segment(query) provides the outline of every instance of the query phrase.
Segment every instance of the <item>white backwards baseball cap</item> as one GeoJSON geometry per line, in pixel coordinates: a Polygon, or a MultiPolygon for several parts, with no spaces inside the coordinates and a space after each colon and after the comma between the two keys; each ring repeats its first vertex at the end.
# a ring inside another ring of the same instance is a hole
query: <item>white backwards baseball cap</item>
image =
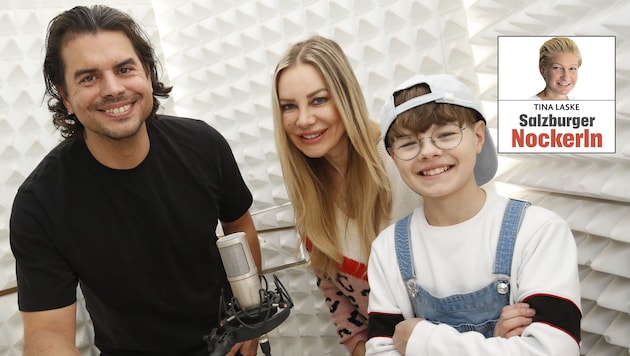
{"type": "MultiPolygon", "coordinates": [[[[454,76],[449,74],[439,74],[437,75],[416,75],[406,80],[397,87],[386,103],[382,110],[380,123],[383,140],[385,141],[390,128],[393,123],[400,114],[408,110],[429,102],[444,103],[452,104],[472,109],[478,112],[485,121],[478,102],[471,90],[454,76]],[[411,99],[397,106],[394,105],[394,94],[401,91],[422,83],[428,84],[431,92],[411,99]]],[[[496,173],[498,165],[498,160],[495,146],[491,138],[487,125],[485,131],[485,138],[482,150],[477,156],[474,172],[477,183],[482,185],[490,181],[496,173]]]]}

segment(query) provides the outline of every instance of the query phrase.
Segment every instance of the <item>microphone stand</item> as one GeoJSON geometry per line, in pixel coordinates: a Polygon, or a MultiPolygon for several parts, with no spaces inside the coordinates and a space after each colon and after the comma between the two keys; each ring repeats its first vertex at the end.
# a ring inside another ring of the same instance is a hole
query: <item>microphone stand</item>
{"type": "Polygon", "coordinates": [[[225,303],[223,295],[221,297],[219,315],[219,327],[212,330],[211,334],[204,336],[204,340],[208,343],[209,356],[224,356],[237,343],[257,338],[261,349],[266,356],[271,356],[271,350],[267,333],[277,327],[289,316],[290,310],[294,304],[286,290],[274,273],[273,277],[276,288],[275,293],[268,290],[266,278],[261,276],[265,282],[265,289],[259,289],[261,301],[259,306],[246,309],[241,307],[237,297],[232,297],[231,302],[225,303]]]}

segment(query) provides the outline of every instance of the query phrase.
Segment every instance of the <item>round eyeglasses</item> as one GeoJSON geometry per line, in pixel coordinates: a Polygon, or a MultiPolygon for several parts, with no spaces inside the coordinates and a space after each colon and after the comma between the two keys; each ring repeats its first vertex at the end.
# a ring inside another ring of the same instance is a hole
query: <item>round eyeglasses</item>
{"type": "Polygon", "coordinates": [[[419,138],[416,136],[406,136],[398,138],[394,141],[390,149],[400,160],[412,160],[420,153],[421,147],[421,140],[430,139],[433,145],[442,150],[450,150],[455,148],[461,143],[463,135],[462,131],[467,127],[461,127],[455,124],[447,124],[438,127],[432,131],[430,136],[419,138]]]}

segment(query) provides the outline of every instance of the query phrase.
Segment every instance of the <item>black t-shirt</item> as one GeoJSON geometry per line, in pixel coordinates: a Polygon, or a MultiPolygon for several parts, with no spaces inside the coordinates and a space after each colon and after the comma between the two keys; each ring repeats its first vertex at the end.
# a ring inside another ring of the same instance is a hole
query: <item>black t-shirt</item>
{"type": "Polygon", "coordinates": [[[82,139],[69,139],[61,143],[47,155],[19,189],[14,202],[10,225],[11,245],[17,262],[18,302],[21,311],[47,310],[68,306],[76,301],[76,287],[79,282],[95,329],[95,344],[106,354],[135,354],[145,352],[152,354],[180,354],[206,347],[202,338],[217,325],[221,289],[229,293],[229,286],[216,244],[215,230],[218,220],[233,221],[246,212],[252,204],[252,195],[243,180],[227,142],[217,131],[202,121],[162,116],[159,120],[147,123],[151,146],[148,156],[138,167],[127,170],[110,169],[96,162],[82,139]]]}

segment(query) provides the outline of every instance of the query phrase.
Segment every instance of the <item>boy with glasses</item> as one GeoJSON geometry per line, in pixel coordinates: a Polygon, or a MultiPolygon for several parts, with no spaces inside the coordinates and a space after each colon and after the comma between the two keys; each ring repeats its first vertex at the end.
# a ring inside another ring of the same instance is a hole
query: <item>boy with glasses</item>
{"type": "Polygon", "coordinates": [[[522,201],[505,198],[479,187],[493,178],[497,167],[496,151],[477,101],[469,88],[451,75],[417,75],[404,82],[395,92],[385,108],[381,126],[385,144],[405,183],[423,197],[423,203],[414,212],[383,231],[373,244],[368,269],[371,292],[369,302],[369,339],[366,346],[368,355],[508,355],[579,355],[581,309],[576,245],[568,224],[553,212],[522,201]]]}

